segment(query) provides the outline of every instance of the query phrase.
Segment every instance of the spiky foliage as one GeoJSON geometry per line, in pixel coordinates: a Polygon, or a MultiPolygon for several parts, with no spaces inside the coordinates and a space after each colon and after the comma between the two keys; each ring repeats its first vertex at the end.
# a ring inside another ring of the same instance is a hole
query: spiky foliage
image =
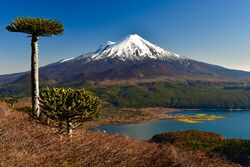
{"type": "Polygon", "coordinates": [[[99,115],[99,107],[101,103],[101,100],[90,92],[83,89],[75,90],[77,89],[66,88],[68,89],[62,88],[46,88],[41,91],[40,96],[40,102],[43,115],[44,114],[49,118],[58,122],[62,123],[66,123],[67,125],[68,133],[71,128],[71,126],[70,128],[72,122],[80,122],[93,119],[99,115]]]}
{"type": "Polygon", "coordinates": [[[64,33],[64,29],[63,25],[60,21],[47,19],[39,18],[35,18],[25,17],[23,18],[16,18],[15,21],[14,19],[10,25],[6,26],[6,29],[11,32],[18,32],[25,33],[29,34],[33,36],[46,36],[46,37],[54,35],[59,35],[64,33]]]}

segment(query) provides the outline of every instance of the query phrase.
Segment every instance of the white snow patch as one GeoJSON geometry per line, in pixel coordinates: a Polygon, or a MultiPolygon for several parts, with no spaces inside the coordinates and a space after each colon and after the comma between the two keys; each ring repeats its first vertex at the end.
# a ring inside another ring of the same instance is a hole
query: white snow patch
{"type": "Polygon", "coordinates": [[[61,62],[61,63],[75,59],[77,60],[82,59],[87,57],[88,58],[88,62],[90,61],[94,61],[104,59],[113,59],[115,58],[121,60],[121,61],[132,60],[156,59],[161,60],[184,60],[188,58],[186,58],[177,54],[173,53],[161,48],[158,46],[153,44],[136,34],[132,34],[134,35],[129,35],[124,38],[120,41],[116,42],[110,41],[108,41],[100,46],[95,52],[82,55],[75,58],[65,59],[59,62],[61,62]]]}
{"type": "Polygon", "coordinates": [[[65,59],[59,61],[59,63],[62,63],[75,59],[75,57],[71,58],[65,59]]]}
{"type": "Polygon", "coordinates": [[[124,38],[120,41],[116,43],[113,43],[101,51],[91,56],[92,61],[93,60],[97,60],[109,58],[116,58],[123,61],[128,60],[142,60],[146,58],[155,59],[165,60],[166,59],[184,59],[181,56],[171,52],[165,50],[156,45],[153,44],[142,38],[139,35],[135,34],[133,35],[129,35],[124,38]]]}

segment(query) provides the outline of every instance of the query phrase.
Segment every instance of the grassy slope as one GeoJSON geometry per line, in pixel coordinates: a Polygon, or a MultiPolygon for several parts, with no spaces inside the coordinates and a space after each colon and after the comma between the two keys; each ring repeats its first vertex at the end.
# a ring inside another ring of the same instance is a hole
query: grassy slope
{"type": "Polygon", "coordinates": [[[187,151],[180,151],[172,146],[163,146],[145,141],[135,140],[123,136],[106,134],[98,132],[90,132],[79,129],[75,131],[72,139],[69,139],[67,136],[56,134],[52,131],[50,127],[42,125],[33,120],[26,114],[18,112],[11,108],[7,107],[4,102],[0,102],[0,165],[5,166],[80,166],[84,165],[89,166],[161,166],[226,166],[233,165],[216,157],[212,158],[195,156],[199,153],[187,151]]]}

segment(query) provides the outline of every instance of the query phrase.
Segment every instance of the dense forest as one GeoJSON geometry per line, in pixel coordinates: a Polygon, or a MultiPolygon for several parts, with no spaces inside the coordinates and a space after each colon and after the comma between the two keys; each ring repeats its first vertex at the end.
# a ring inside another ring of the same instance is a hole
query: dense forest
{"type": "Polygon", "coordinates": [[[122,107],[161,107],[184,108],[192,108],[223,109],[225,108],[230,109],[239,109],[250,108],[250,91],[249,87],[241,86],[236,83],[205,83],[199,82],[175,83],[161,82],[159,83],[150,83],[142,84],[134,86],[112,86],[104,88],[96,88],[92,89],[96,94],[109,102],[115,106],[122,107]]]}
{"type": "MultiPolygon", "coordinates": [[[[146,107],[160,107],[183,108],[190,108],[194,109],[198,108],[209,109],[243,109],[250,108],[250,87],[240,82],[215,82],[193,81],[187,80],[189,81],[181,82],[178,81],[174,82],[161,82],[143,83],[135,85],[115,85],[102,87],[91,84],[91,80],[80,84],[74,84],[64,85],[64,87],[86,88],[87,89],[94,92],[94,94],[100,97],[104,100],[108,102],[112,105],[118,107],[131,107],[135,108],[146,107]]],[[[30,94],[29,87],[8,86],[4,88],[0,88],[0,97],[26,96],[30,94]]],[[[43,84],[43,86],[49,86],[44,84],[43,84]]]]}

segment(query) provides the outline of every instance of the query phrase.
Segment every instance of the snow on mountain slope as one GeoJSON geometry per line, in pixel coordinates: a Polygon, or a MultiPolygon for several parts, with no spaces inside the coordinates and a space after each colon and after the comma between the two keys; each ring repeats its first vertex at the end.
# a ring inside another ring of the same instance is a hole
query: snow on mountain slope
{"type": "Polygon", "coordinates": [[[172,59],[177,60],[181,60],[188,59],[184,57],[179,55],[165,50],[153,44],[136,34],[133,35],[129,35],[122,39],[121,41],[117,42],[108,41],[106,44],[100,46],[96,51],[97,52],[82,55],[73,59],[69,59],[61,60],[60,63],[82,59],[87,57],[88,61],[92,61],[106,59],[117,59],[123,61],[129,60],[132,61],[137,60],[135,61],[147,59],[167,60],[172,59]]]}
{"type": "Polygon", "coordinates": [[[101,45],[100,46],[96,51],[95,53],[98,53],[102,51],[108,47],[117,43],[112,41],[107,41],[107,42],[101,45]]]}
{"type": "MultiPolygon", "coordinates": [[[[233,70],[214,65],[201,62],[183,57],[174,53],[167,51],[149,42],[137,35],[130,35],[118,42],[113,42],[109,41],[98,48],[95,52],[83,54],[83,55],[73,58],[65,59],[40,68],[40,74],[41,83],[50,80],[54,80],[60,85],[74,83],[81,83],[87,80],[99,81],[108,79],[109,80],[113,80],[137,78],[143,78],[170,77],[209,77],[240,78],[250,78],[250,73],[248,72],[233,70]]],[[[4,75],[0,76],[0,86],[6,84],[19,84],[27,85],[30,80],[30,71],[18,74],[4,75]]]]}

